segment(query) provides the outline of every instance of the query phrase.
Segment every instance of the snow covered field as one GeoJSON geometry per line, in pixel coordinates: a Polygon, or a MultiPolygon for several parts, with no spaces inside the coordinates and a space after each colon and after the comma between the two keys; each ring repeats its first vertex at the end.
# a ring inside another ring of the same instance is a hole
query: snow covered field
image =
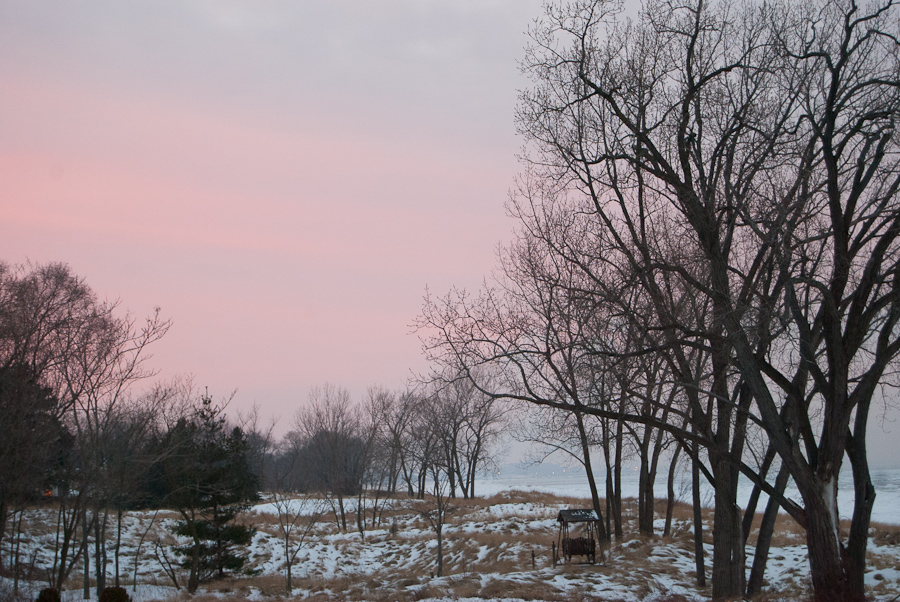
{"type": "MultiPolygon", "coordinates": [[[[433,577],[437,545],[434,533],[415,511],[418,500],[392,500],[380,523],[361,535],[357,530],[340,531],[328,516],[320,523],[294,563],[294,598],[308,600],[369,600],[376,602],[415,600],[602,600],[635,602],[647,600],[706,600],[710,591],[696,588],[688,506],[677,508],[673,537],[639,537],[634,530],[635,503],[627,502],[624,512],[627,520],[625,537],[608,548],[604,562],[595,565],[551,566],[550,545],[557,537],[556,513],[563,508],[589,506],[583,498],[586,488],[576,471],[557,474],[538,476],[508,474],[478,482],[479,499],[453,501],[455,508],[444,531],[444,577],[433,577]],[[563,496],[539,492],[550,488],[563,496]]],[[[157,600],[186,600],[188,596],[171,585],[155,552],[156,542],[172,542],[166,530],[174,515],[143,513],[128,514],[120,564],[122,579],[137,602],[157,600]]],[[[248,517],[259,529],[250,548],[250,567],[255,575],[203,586],[201,595],[211,598],[273,600],[284,596],[284,554],[278,538],[271,502],[257,505],[248,517]]],[[[887,507],[883,504],[875,509],[888,525],[875,525],[871,533],[867,585],[874,600],[887,602],[900,593],[900,526],[900,504],[887,507]]],[[[778,529],[766,574],[771,599],[793,600],[808,593],[808,567],[802,534],[785,518],[778,529]]],[[[22,552],[37,565],[52,561],[51,510],[40,510],[26,515],[22,552]]],[[[80,576],[73,576],[63,600],[81,600],[80,576]]],[[[896,499],[896,489],[879,490],[879,501],[896,499]]],[[[0,601],[9,589],[9,581],[0,582],[0,601]]],[[[663,518],[656,521],[656,532],[662,533],[663,518]]],[[[753,554],[753,535],[746,553],[753,554]]],[[[707,576],[711,547],[707,545],[707,576]]]]}

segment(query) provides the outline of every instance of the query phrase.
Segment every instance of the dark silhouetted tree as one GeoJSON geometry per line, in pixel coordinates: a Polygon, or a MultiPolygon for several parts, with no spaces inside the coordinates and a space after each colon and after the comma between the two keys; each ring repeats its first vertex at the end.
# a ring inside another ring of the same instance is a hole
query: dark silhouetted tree
{"type": "Polygon", "coordinates": [[[248,442],[240,428],[227,428],[223,405],[214,405],[210,396],[203,396],[194,415],[181,419],[165,433],[157,444],[161,459],[155,467],[155,488],[159,501],[175,508],[181,516],[175,527],[175,533],[190,538],[190,543],[175,549],[182,558],[181,565],[189,571],[188,591],[194,593],[202,580],[225,577],[226,572],[241,571],[247,556],[238,549],[250,543],[255,529],[237,523],[236,519],[250,501],[257,499],[257,480],[250,467],[248,442]]]}

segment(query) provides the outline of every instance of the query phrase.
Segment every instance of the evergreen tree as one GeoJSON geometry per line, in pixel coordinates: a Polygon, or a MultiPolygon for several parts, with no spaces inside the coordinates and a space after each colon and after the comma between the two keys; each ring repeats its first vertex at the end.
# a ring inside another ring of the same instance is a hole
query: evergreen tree
{"type": "MultiPolygon", "coordinates": [[[[6,532],[8,514],[13,509],[27,503],[32,503],[60,483],[62,465],[66,458],[66,450],[72,447],[71,436],[59,420],[57,414],[58,402],[51,390],[41,384],[35,370],[28,364],[10,362],[0,366],[0,540],[6,532]]],[[[0,569],[3,565],[3,558],[0,554],[0,569]]]]}
{"type": "Polygon", "coordinates": [[[246,554],[239,550],[252,540],[255,529],[236,523],[237,518],[257,496],[257,479],[251,470],[248,456],[249,446],[246,437],[240,428],[227,429],[222,407],[214,405],[210,397],[204,396],[194,416],[181,419],[167,431],[160,442],[161,459],[156,466],[154,488],[164,503],[175,508],[181,516],[174,529],[176,534],[190,538],[190,543],[174,548],[182,558],[180,565],[189,570],[188,592],[195,592],[200,582],[214,578],[223,578],[227,573],[241,571],[246,561],[246,554]]]}

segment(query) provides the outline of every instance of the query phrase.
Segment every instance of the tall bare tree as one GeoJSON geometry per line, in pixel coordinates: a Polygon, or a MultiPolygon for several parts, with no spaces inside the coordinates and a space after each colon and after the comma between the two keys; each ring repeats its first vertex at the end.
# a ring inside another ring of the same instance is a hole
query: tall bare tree
{"type": "MultiPolygon", "coordinates": [[[[900,265],[897,140],[894,126],[900,98],[900,49],[896,6],[890,0],[862,7],[852,0],[765,3],[647,2],[635,23],[618,20],[619,3],[597,0],[550,7],[534,29],[523,65],[534,84],[522,93],[517,119],[526,141],[526,169],[514,198],[513,213],[523,219],[523,239],[539,241],[537,259],[557,271],[572,270],[591,311],[616,317],[610,324],[633,324],[653,335],[640,353],[663,353],[688,406],[664,420],[627,412],[627,421],[655,425],[706,449],[715,496],[713,598],[743,595],[745,579],[743,523],[735,498],[741,472],[774,498],[806,529],[816,599],[862,599],[867,531],[874,494],[866,460],[865,432],[873,394],[888,381],[900,350],[900,296],[895,277],[900,265]],[[776,487],[744,462],[751,429],[761,429],[802,496],[802,508],[783,498],[776,487]],[[844,539],[838,519],[837,476],[845,456],[853,470],[855,501],[851,526],[844,539]],[[685,417],[691,428],[674,429],[685,417]]],[[[442,351],[473,366],[503,355],[516,379],[506,393],[564,409],[573,403],[535,389],[548,381],[542,370],[564,365],[566,345],[539,346],[528,356],[522,343],[545,332],[532,313],[511,310],[505,297],[491,292],[470,303],[446,302],[425,321],[444,330],[442,351]]],[[[564,324],[566,313],[554,310],[548,318],[564,324]]],[[[613,417],[606,409],[588,408],[592,412],[613,417]]],[[[623,357],[622,346],[605,351],[623,357]]]]}
{"type": "Polygon", "coordinates": [[[743,456],[748,422],[760,425],[802,495],[803,507],[785,506],[807,531],[813,587],[817,599],[862,599],[867,527],[874,497],[866,459],[865,434],[871,400],[900,352],[897,274],[900,215],[895,127],[900,87],[897,8],[889,1],[861,7],[854,1],[827,0],[820,2],[751,3],[649,2],[634,25],[616,20],[617,4],[598,1],[551,8],[536,29],[524,65],[535,84],[521,96],[519,124],[528,141],[533,176],[542,181],[541,211],[555,215],[574,209],[570,222],[583,227],[592,253],[567,254],[572,245],[560,241],[559,253],[609,287],[621,281],[609,275],[626,269],[654,310],[667,341],[676,378],[687,386],[701,384],[712,405],[692,401],[694,420],[707,443],[716,490],[716,524],[712,590],[715,598],[742,595],[744,582],[742,534],[733,494],[743,456]],[[836,501],[837,475],[846,456],[854,475],[855,502],[850,532],[842,539],[836,501]],[[703,304],[702,321],[686,322],[671,301],[673,283],[703,304]],[[706,349],[709,358],[703,383],[684,355],[689,346],[706,349]]]}
{"type": "Polygon", "coordinates": [[[329,384],[311,390],[308,404],[296,412],[293,425],[304,443],[305,460],[308,464],[310,485],[328,496],[338,527],[347,531],[347,498],[357,493],[362,484],[365,456],[365,443],[360,435],[361,427],[358,409],[352,402],[348,390],[329,384]]]}
{"type": "MultiPolygon", "coordinates": [[[[112,425],[115,410],[134,382],[153,373],[146,368],[149,346],[165,334],[171,324],[161,318],[158,310],[141,325],[128,314],[122,315],[117,302],[101,301],[82,279],[74,275],[66,264],[11,266],[0,264],[0,367],[25,366],[57,401],[51,412],[54,419],[62,422],[75,436],[66,467],[59,475],[60,513],[52,581],[60,589],[80,556],[86,560],[88,529],[98,525],[87,520],[87,505],[93,505],[95,519],[100,508],[108,507],[110,452],[109,438],[117,431],[112,425]],[[82,544],[75,549],[75,539],[80,526],[82,544]]],[[[105,567],[98,564],[98,582],[102,587],[105,567]]]]}

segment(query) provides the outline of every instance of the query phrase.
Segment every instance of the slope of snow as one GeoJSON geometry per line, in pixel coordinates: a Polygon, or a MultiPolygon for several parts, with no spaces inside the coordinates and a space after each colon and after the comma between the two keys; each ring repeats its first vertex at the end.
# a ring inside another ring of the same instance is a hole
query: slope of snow
{"type": "MultiPolygon", "coordinates": [[[[355,531],[355,520],[348,520],[348,532],[339,531],[331,514],[325,514],[297,555],[293,570],[295,598],[370,600],[477,600],[562,599],[577,597],[639,602],[674,593],[689,600],[707,600],[711,591],[695,587],[693,547],[690,522],[675,518],[672,538],[639,536],[634,529],[635,502],[626,500],[626,537],[608,547],[599,565],[551,565],[550,545],[558,538],[557,512],[568,505],[557,499],[505,491],[491,499],[457,500],[444,528],[444,577],[434,577],[437,548],[436,534],[416,511],[429,501],[391,500],[373,527],[370,510],[366,532],[355,531]]],[[[124,516],[119,575],[136,602],[184,598],[164,572],[158,550],[165,550],[177,540],[170,534],[174,519],[173,513],[133,512],[124,516]]],[[[254,507],[245,517],[259,529],[247,550],[251,575],[202,586],[207,594],[222,598],[265,599],[284,595],[285,547],[277,525],[277,508],[270,499],[254,507]]],[[[780,534],[781,545],[770,550],[766,579],[774,598],[792,599],[809,592],[807,551],[799,535],[780,534]]],[[[866,585],[877,599],[889,599],[900,592],[900,532],[885,531],[871,540],[866,585]]],[[[48,508],[26,513],[20,554],[39,567],[53,563],[55,513],[48,508]]],[[[64,591],[64,601],[82,600],[80,566],[64,591]]],[[[113,583],[114,520],[108,533],[108,584],[113,583]]],[[[42,583],[21,583],[20,588],[32,600],[42,583]]],[[[707,576],[711,566],[711,545],[705,544],[707,576]]],[[[0,596],[11,588],[10,579],[0,580],[0,596]]],[[[180,585],[187,582],[185,571],[177,569],[180,585]]],[[[747,546],[748,571],[754,547],[747,546]]],[[[9,539],[4,541],[4,560],[8,557],[9,539]]],[[[656,520],[655,529],[661,533],[663,520],[656,520]]],[[[309,502],[297,500],[298,509],[309,502]]]]}

